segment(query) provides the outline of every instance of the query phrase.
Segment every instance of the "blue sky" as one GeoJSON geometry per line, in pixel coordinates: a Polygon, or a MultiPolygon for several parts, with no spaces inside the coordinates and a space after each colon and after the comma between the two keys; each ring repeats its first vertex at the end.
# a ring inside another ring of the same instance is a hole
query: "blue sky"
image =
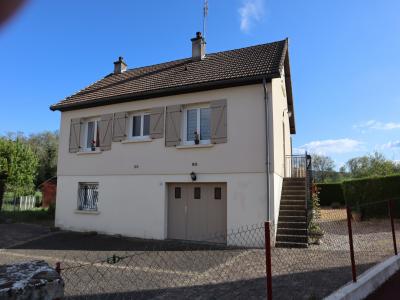
{"type": "MultiPolygon", "coordinates": [[[[293,138],[293,145],[297,150],[321,153],[333,157],[339,166],[349,158],[379,150],[391,159],[400,160],[400,94],[399,90],[400,48],[400,1],[394,0],[376,1],[372,0],[332,1],[308,0],[304,1],[290,0],[209,0],[207,51],[213,52],[243,47],[278,40],[289,37],[297,133],[293,138]]],[[[34,132],[57,129],[59,125],[59,113],[49,111],[49,105],[71,94],[112,71],[114,61],[122,54],[130,67],[140,66],[167,61],[189,56],[191,52],[190,38],[202,28],[202,0],[171,0],[121,1],[79,0],[59,1],[31,0],[6,26],[0,29],[0,99],[2,106],[0,112],[0,134],[12,131],[34,132]]]]}

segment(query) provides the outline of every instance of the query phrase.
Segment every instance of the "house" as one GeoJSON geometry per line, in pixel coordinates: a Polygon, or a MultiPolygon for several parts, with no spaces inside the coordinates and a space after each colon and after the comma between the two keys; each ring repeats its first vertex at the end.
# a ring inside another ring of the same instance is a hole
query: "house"
{"type": "Polygon", "coordinates": [[[54,206],[56,203],[56,198],[57,182],[57,178],[58,177],[54,176],[40,184],[39,187],[42,193],[42,207],[46,208],[53,204],[54,206]]]}
{"type": "Polygon", "coordinates": [[[114,72],[71,96],[51,106],[52,110],[61,111],[61,121],[58,166],[56,225],[62,228],[83,231],[95,231],[143,238],[201,240],[221,232],[221,241],[225,243],[227,230],[244,225],[255,224],[269,220],[277,224],[285,167],[285,157],[291,155],[291,134],[295,134],[295,121],[287,40],[222,52],[207,54],[201,32],[192,39],[192,57],[129,70],[122,56],[114,64],[114,72]]]}

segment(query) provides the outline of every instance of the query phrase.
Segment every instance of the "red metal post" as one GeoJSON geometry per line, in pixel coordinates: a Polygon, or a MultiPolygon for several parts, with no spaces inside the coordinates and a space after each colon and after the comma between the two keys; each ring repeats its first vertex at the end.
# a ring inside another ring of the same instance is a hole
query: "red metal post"
{"type": "Polygon", "coordinates": [[[56,264],[56,268],[55,269],[57,273],[61,275],[61,266],[60,262],[57,262],[56,264]]]}
{"type": "Polygon", "coordinates": [[[271,254],[271,250],[270,229],[270,222],[268,221],[264,223],[265,231],[265,248],[266,268],[266,278],[267,282],[266,283],[267,295],[267,299],[270,300],[272,299],[272,269],[271,254]]]}
{"type": "Polygon", "coordinates": [[[393,212],[394,209],[393,200],[389,200],[388,203],[388,207],[391,224],[392,234],[393,239],[394,251],[395,255],[398,255],[396,239],[395,229],[394,225],[393,212]]]}
{"type": "Polygon", "coordinates": [[[354,251],[353,240],[352,225],[351,221],[352,217],[351,214],[351,210],[350,206],[347,206],[347,219],[348,229],[349,239],[350,251],[352,270],[352,276],[353,282],[356,282],[357,280],[356,269],[354,251]]]}

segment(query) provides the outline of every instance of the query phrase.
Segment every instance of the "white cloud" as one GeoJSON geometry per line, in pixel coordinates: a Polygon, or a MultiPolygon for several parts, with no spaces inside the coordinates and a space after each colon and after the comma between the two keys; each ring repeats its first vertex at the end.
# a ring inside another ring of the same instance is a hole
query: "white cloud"
{"type": "Polygon", "coordinates": [[[304,151],[321,155],[327,155],[349,153],[358,151],[363,150],[363,143],[357,140],[346,138],[343,139],[335,139],[315,141],[310,142],[299,147],[293,150],[295,152],[299,151],[304,153],[304,151]]]}
{"type": "Polygon", "coordinates": [[[239,9],[238,11],[240,16],[240,28],[242,32],[249,32],[252,27],[257,23],[261,21],[264,15],[264,0],[244,0],[242,5],[239,9]]]}
{"type": "Polygon", "coordinates": [[[400,123],[393,122],[389,122],[385,123],[374,120],[369,120],[369,121],[362,123],[354,125],[353,127],[357,129],[370,129],[383,130],[387,130],[400,129],[400,123]]]}
{"type": "Polygon", "coordinates": [[[382,149],[387,149],[400,148],[400,140],[396,140],[398,141],[390,141],[387,143],[382,145],[381,148],[382,149]]]}

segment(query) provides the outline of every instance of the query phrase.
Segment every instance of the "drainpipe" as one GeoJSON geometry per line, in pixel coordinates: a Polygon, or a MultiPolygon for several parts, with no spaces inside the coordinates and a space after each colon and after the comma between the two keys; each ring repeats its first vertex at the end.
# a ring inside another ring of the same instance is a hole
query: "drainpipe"
{"type": "Polygon", "coordinates": [[[267,218],[269,222],[271,220],[270,215],[270,166],[269,145],[270,138],[269,135],[269,125],[268,127],[269,120],[269,116],[268,111],[269,113],[268,97],[268,93],[266,81],[266,79],[264,76],[263,81],[264,94],[265,112],[265,118],[266,140],[266,174],[267,180],[266,178],[267,196],[267,218]]]}

